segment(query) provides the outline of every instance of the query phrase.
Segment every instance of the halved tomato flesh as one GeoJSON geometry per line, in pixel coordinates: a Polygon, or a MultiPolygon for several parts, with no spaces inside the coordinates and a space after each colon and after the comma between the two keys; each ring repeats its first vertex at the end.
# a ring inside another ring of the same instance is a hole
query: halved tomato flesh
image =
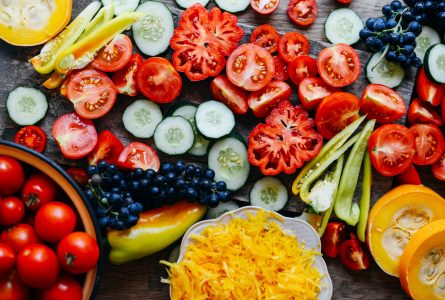
{"type": "Polygon", "coordinates": [[[311,110],[316,109],[323,99],[332,94],[341,90],[330,86],[324,82],[321,78],[314,77],[303,78],[298,87],[298,96],[301,103],[306,109],[311,110]]]}
{"type": "Polygon", "coordinates": [[[132,43],[129,37],[123,34],[119,34],[108,44],[102,49],[99,52],[92,63],[92,66],[102,71],[107,72],[114,72],[119,70],[123,68],[129,61],[132,54],[132,43]]]}
{"type": "Polygon", "coordinates": [[[273,79],[279,81],[285,81],[289,79],[288,69],[288,65],[280,56],[276,55],[277,56],[273,56],[273,58],[275,66],[275,72],[273,76],[273,79]]]}
{"type": "Polygon", "coordinates": [[[259,46],[267,50],[268,52],[273,53],[278,50],[278,45],[280,38],[279,34],[274,27],[268,24],[263,24],[254,29],[252,33],[250,38],[250,42],[259,46]]]}
{"type": "Polygon", "coordinates": [[[131,96],[136,96],[138,92],[136,77],[138,71],[143,62],[143,59],[141,55],[136,53],[131,56],[130,60],[126,66],[113,74],[112,79],[117,91],[117,93],[121,94],[125,94],[131,96]]]}
{"type": "Polygon", "coordinates": [[[421,67],[418,74],[416,85],[417,92],[420,99],[434,106],[440,105],[445,99],[445,84],[440,84],[432,82],[427,76],[424,70],[424,67],[421,67]]]}
{"type": "Polygon", "coordinates": [[[278,7],[280,2],[280,0],[251,0],[251,7],[257,12],[264,15],[270,14],[275,11],[278,7]]]}
{"type": "Polygon", "coordinates": [[[445,150],[445,140],[443,134],[437,126],[428,124],[417,124],[410,127],[410,131],[413,133],[415,140],[415,146],[416,152],[413,158],[413,163],[417,165],[430,165],[436,162],[441,157],[445,150]]]}
{"type": "Polygon", "coordinates": [[[283,100],[290,100],[291,90],[290,86],[286,83],[281,81],[271,81],[267,86],[262,89],[258,91],[253,92],[249,95],[248,102],[249,107],[252,109],[253,113],[256,117],[261,118],[266,117],[271,110],[276,107],[277,104],[283,100]]]}
{"type": "Polygon", "coordinates": [[[294,23],[301,26],[307,26],[313,23],[317,17],[318,7],[316,0],[291,0],[288,4],[287,13],[290,20],[294,23]]]}
{"type": "Polygon", "coordinates": [[[442,181],[445,181],[445,153],[444,153],[439,160],[435,162],[432,166],[432,172],[435,178],[442,181]]]}
{"type": "Polygon", "coordinates": [[[245,114],[248,110],[248,106],[247,102],[248,94],[246,91],[230,82],[226,75],[221,74],[216,77],[213,80],[210,85],[210,90],[213,97],[217,100],[225,104],[236,114],[245,114]]]}
{"type": "Polygon", "coordinates": [[[309,77],[314,77],[318,75],[317,65],[316,60],[311,57],[306,55],[303,55],[296,58],[292,61],[288,67],[288,72],[291,79],[294,84],[298,86],[302,79],[309,77]]]}
{"type": "MultiPolygon", "coordinates": [[[[440,115],[436,111],[433,106],[431,106],[428,102],[424,102],[417,98],[411,102],[408,111],[408,121],[410,125],[419,124],[430,124],[438,126],[442,126],[443,122],[440,115]]],[[[444,107],[444,105],[441,106],[444,107]]]]}
{"type": "Polygon", "coordinates": [[[121,152],[123,151],[124,147],[122,143],[112,132],[108,130],[104,130],[98,134],[98,141],[95,147],[88,157],[88,165],[97,165],[99,161],[104,160],[111,164],[115,164],[121,152]]]}
{"type": "Polygon", "coordinates": [[[120,167],[127,169],[131,169],[140,168],[144,170],[151,169],[158,171],[160,167],[160,161],[158,156],[155,150],[151,147],[143,143],[137,142],[133,142],[125,147],[119,156],[117,162],[120,167]]]}
{"type": "Polygon", "coordinates": [[[288,63],[290,63],[297,57],[302,55],[306,55],[309,53],[310,45],[308,40],[303,34],[296,32],[288,32],[282,36],[279,43],[278,47],[278,51],[281,58],[288,63]]]}
{"type": "Polygon", "coordinates": [[[45,133],[40,127],[34,126],[27,126],[20,129],[15,136],[15,143],[17,143],[34,150],[38,152],[43,152],[46,146],[47,138],[45,133]]]}

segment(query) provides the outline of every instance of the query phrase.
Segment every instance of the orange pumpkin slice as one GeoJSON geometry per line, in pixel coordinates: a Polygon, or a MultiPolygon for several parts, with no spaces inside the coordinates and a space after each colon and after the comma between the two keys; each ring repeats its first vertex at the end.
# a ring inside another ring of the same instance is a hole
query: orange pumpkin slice
{"type": "Polygon", "coordinates": [[[368,221],[367,236],[367,240],[370,251],[376,262],[382,270],[390,275],[398,277],[399,273],[399,266],[400,258],[406,246],[415,232],[424,226],[436,220],[445,218],[445,199],[427,187],[415,185],[401,185],[390,191],[378,200],[371,210],[368,221]]]}

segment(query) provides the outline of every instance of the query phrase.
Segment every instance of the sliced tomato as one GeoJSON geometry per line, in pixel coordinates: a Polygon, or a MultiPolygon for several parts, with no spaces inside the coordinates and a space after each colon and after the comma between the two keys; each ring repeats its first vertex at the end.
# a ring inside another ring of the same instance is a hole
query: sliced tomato
{"type": "Polygon", "coordinates": [[[317,65],[316,60],[311,57],[306,55],[303,55],[296,58],[290,63],[288,67],[288,71],[290,78],[294,84],[298,86],[302,79],[309,77],[314,77],[318,75],[317,65]]]}
{"type": "Polygon", "coordinates": [[[252,109],[254,115],[259,118],[262,118],[267,116],[269,112],[277,106],[277,104],[283,100],[289,100],[291,95],[291,90],[290,86],[286,83],[281,81],[273,81],[262,89],[258,91],[253,92],[249,95],[248,102],[249,107],[252,109]]]}
{"type": "Polygon", "coordinates": [[[280,40],[280,36],[276,29],[271,25],[267,24],[263,24],[254,29],[252,33],[250,38],[250,42],[259,46],[267,50],[268,52],[273,53],[278,50],[278,44],[280,40]]]}
{"type": "Polygon", "coordinates": [[[400,174],[396,175],[395,180],[396,180],[398,184],[403,185],[401,184],[406,184],[421,185],[422,183],[419,175],[417,171],[413,165],[410,165],[407,170],[400,174]]]}
{"type": "Polygon", "coordinates": [[[333,258],[337,257],[338,253],[338,249],[341,242],[345,239],[346,229],[346,225],[342,222],[333,221],[328,223],[322,237],[321,236],[321,241],[322,253],[327,256],[333,258]]]}
{"type": "Polygon", "coordinates": [[[136,53],[132,55],[129,61],[125,67],[119,70],[113,74],[112,79],[117,91],[117,93],[132,96],[137,96],[138,90],[136,80],[137,71],[142,64],[143,63],[143,59],[141,55],[136,53]]]}
{"type": "Polygon", "coordinates": [[[411,165],[415,152],[415,141],[413,133],[409,129],[404,126],[396,124],[387,124],[380,127],[372,133],[368,142],[368,149],[373,167],[381,174],[385,176],[394,176],[405,172],[411,165]]]}
{"type": "Polygon", "coordinates": [[[317,129],[324,138],[329,139],[333,137],[351,123],[359,118],[360,100],[355,95],[344,92],[336,92],[326,97],[317,108],[315,118],[317,129]]]}
{"type": "Polygon", "coordinates": [[[88,65],[82,69],[74,69],[69,71],[65,76],[61,86],[60,87],[60,94],[68,98],[68,85],[71,80],[74,76],[75,75],[85,70],[95,70],[91,65],[90,63],[89,65],[88,65]]]}
{"type": "Polygon", "coordinates": [[[307,26],[312,24],[315,20],[317,16],[318,8],[317,2],[314,0],[291,0],[288,4],[287,13],[289,18],[294,24],[302,26],[307,26]]]}
{"type": "Polygon", "coordinates": [[[398,93],[384,85],[376,84],[369,84],[366,88],[362,96],[361,112],[367,115],[367,119],[376,119],[377,123],[384,124],[393,123],[406,114],[406,106],[404,100],[398,93]]]}
{"type": "Polygon", "coordinates": [[[56,142],[59,146],[64,156],[70,159],[79,159],[88,155],[94,148],[97,142],[97,132],[91,120],[81,118],[75,112],[70,114],[63,115],[54,122],[52,129],[52,134],[56,142]]]}
{"type": "Polygon", "coordinates": [[[292,174],[306,162],[318,155],[323,143],[322,137],[314,128],[314,123],[313,119],[309,118],[308,112],[300,106],[294,106],[288,101],[281,101],[266,119],[265,123],[259,124],[250,132],[248,142],[248,157],[249,163],[260,168],[261,172],[265,175],[276,175],[282,172],[288,174],[292,174]]]}
{"type": "Polygon", "coordinates": [[[303,55],[308,55],[310,47],[309,41],[303,34],[296,32],[288,32],[282,36],[278,45],[278,51],[281,58],[288,63],[290,63],[297,57],[303,55]]]}
{"type": "Polygon", "coordinates": [[[228,78],[232,83],[249,91],[256,91],[261,89],[267,85],[272,79],[275,69],[275,65],[271,54],[266,50],[257,45],[248,43],[242,45],[235,50],[228,58],[226,70],[228,78]]]}
{"type": "Polygon", "coordinates": [[[321,77],[325,82],[334,87],[343,87],[353,83],[357,80],[360,74],[361,68],[360,60],[355,50],[347,44],[338,44],[331,47],[323,49],[319,54],[317,62],[318,70],[321,77]]]}
{"type": "Polygon", "coordinates": [[[431,106],[428,102],[424,102],[416,98],[411,103],[408,110],[408,121],[410,125],[419,124],[430,124],[438,126],[442,126],[443,122],[440,115],[436,111],[433,106],[431,106]]]}
{"type": "Polygon", "coordinates": [[[41,153],[43,152],[46,146],[47,138],[46,134],[40,127],[34,126],[26,126],[19,130],[15,136],[15,142],[29,148],[41,153]]]}
{"type": "Polygon", "coordinates": [[[336,92],[341,91],[337,88],[332,87],[325,83],[321,78],[315,77],[306,77],[308,78],[303,78],[298,87],[298,96],[301,103],[306,109],[311,110],[317,108],[324,98],[336,92]]]}
{"type": "Polygon", "coordinates": [[[97,165],[99,161],[104,160],[111,164],[115,164],[121,152],[123,151],[124,147],[122,143],[112,132],[108,130],[104,130],[98,134],[98,139],[97,143],[95,147],[88,157],[88,165],[97,165]]]}
{"type": "Polygon", "coordinates": [[[445,181],[445,153],[444,153],[439,160],[435,162],[432,166],[432,172],[435,178],[442,181],[445,181]]]}
{"type": "Polygon", "coordinates": [[[416,151],[413,159],[413,163],[417,165],[430,165],[436,162],[441,157],[445,150],[445,140],[443,134],[437,126],[428,124],[418,124],[411,126],[409,130],[412,132],[415,138],[415,147],[416,151]]]}
{"type": "Polygon", "coordinates": [[[225,104],[236,114],[245,114],[248,110],[248,106],[247,102],[248,94],[245,90],[235,85],[230,81],[226,75],[222,74],[214,78],[210,85],[210,90],[213,97],[217,100],[225,104]]]}
{"type": "Polygon", "coordinates": [[[280,1],[278,0],[251,0],[251,7],[257,12],[263,15],[267,15],[272,13],[273,12],[278,8],[280,1]]]}
{"type": "Polygon", "coordinates": [[[289,79],[288,68],[288,64],[279,56],[273,56],[273,58],[275,66],[275,72],[273,76],[273,79],[279,81],[285,81],[289,79]]]}
{"type": "Polygon", "coordinates": [[[140,168],[144,170],[151,169],[158,171],[160,167],[160,161],[158,156],[155,150],[151,147],[143,143],[137,142],[133,142],[126,146],[118,158],[117,163],[120,167],[127,169],[131,169],[140,168]]]}
{"type": "Polygon", "coordinates": [[[170,41],[170,46],[175,50],[172,56],[172,61],[176,70],[180,72],[184,72],[191,81],[196,81],[203,80],[209,77],[218,75],[224,68],[226,61],[226,56],[230,55],[244,35],[243,31],[237,24],[238,18],[234,15],[227,12],[222,13],[219,8],[214,8],[209,12],[199,3],[191,6],[182,13],[178,26],[174,31],[173,36],[170,41]]]}
{"type": "Polygon", "coordinates": [[[416,84],[416,88],[418,96],[421,100],[427,102],[433,106],[437,106],[444,102],[445,98],[445,84],[440,84],[432,82],[427,76],[424,70],[424,67],[421,67],[418,74],[416,84]]]}
{"type": "Polygon", "coordinates": [[[370,256],[368,252],[366,247],[359,242],[355,235],[351,233],[350,235],[350,239],[342,242],[339,247],[339,256],[340,260],[345,267],[353,271],[357,271],[369,269],[370,265],[370,256]]]}
{"type": "Polygon", "coordinates": [[[74,108],[77,114],[82,117],[88,119],[95,119],[103,116],[110,111],[114,104],[116,99],[116,90],[113,83],[109,77],[101,71],[91,69],[87,69],[73,75],[68,82],[67,93],[68,99],[74,104],[74,108]]]}
{"type": "Polygon", "coordinates": [[[69,167],[66,171],[77,183],[83,186],[85,186],[87,185],[89,180],[89,176],[87,171],[85,168],[77,167],[69,167]]]}
{"type": "Polygon", "coordinates": [[[336,1],[342,4],[349,4],[353,1],[351,0],[338,0],[336,1]]]}
{"type": "Polygon", "coordinates": [[[100,50],[92,63],[92,66],[102,71],[107,72],[114,72],[119,70],[123,68],[129,61],[132,54],[133,45],[130,39],[127,35],[122,34],[118,34],[114,39],[100,50]]]}

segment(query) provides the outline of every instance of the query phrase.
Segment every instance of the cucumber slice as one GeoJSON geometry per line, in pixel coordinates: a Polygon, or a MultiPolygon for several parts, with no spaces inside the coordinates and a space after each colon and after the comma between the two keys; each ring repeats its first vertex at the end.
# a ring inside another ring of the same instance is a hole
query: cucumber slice
{"type": "Polygon", "coordinates": [[[172,15],[168,7],[161,3],[152,1],[148,1],[141,4],[136,11],[145,13],[147,15],[132,26],[133,30],[133,37],[137,46],[141,52],[149,56],[155,56],[166,51],[169,46],[170,40],[173,35],[174,25],[172,15]]]}
{"type": "Polygon", "coordinates": [[[117,16],[125,12],[133,12],[138,6],[140,1],[138,0],[102,0],[103,5],[106,6],[113,4],[114,4],[114,14],[117,16]]]}
{"type": "Polygon", "coordinates": [[[364,26],[363,21],[357,13],[351,9],[346,8],[343,8],[332,11],[327,18],[325,24],[325,33],[327,38],[331,43],[335,44],[342,43],[350,45],[354,44],[360,40],[359,32],[364,26]]]}
{"type": "Polygon", "coordinates": [[[232,13],[240,12],[246,10],[247,8],[250,4],[250,0],[215,0],[215,1],[219,8],[221,8],[221,9],[229,12],[232,13]]]}
{"type": "Polygon", "coordinates": [[[217,139],[222,137],[228,134],[232,131],[235,126],[235,118],[233,113],[227,106],[220,102],[214,100],[210,100],[201,104],[198,108],[195,117],[197,128],[202,135],[208,138],[213,139],[217,139]]]}
{"type": "Polygon", "coordinates": [[[7,101],[7,110],[10,117],[15,123],[22,126],[32,125],[43,119],[47,111],[48,107],[48,103],[45,95],[39,90],[32,88],[18,87],[9,94],[7,101]]]}
{"type": "Polygon", "coordinates": [[[371,83],[380,84],[386,85],[391,88],[395,88],[401,84],[405,76],[405,71],[399,64],[392,62],[387,61],[385,58],[376,66],[382,54],[380,53],[375,53],[371,58],[368,63],[366,67],[366,76],[371,83]]]}
{"type": "Polygon", "coordinates": [[[288,193],[286,188],[282,182],[278,178],[274,177],[263,177],[254,183],[249,196],[251,205],[258,206],[268,210],[277,211],[283,209],[286,204],[288,200],[288,193]]]}
{"type": "Polygon", "coordinates": [[[424,62],[425,66],[425,71],[428,76],[432,80],[437,83],[444,84],[445,82],[445,44],[437,44],[430,47],[425,54],[425,58],[424,62]]]}
{"type": "Polygon", "coordinates": [[[154,133],[156,128],[163,118],[161,110],[157,104],[148,100],[136,100],[126,108],[123,114],[123,123],[126,130],[136,137],[141,138],[148,138],[152,137],[154,133]]]}
{"type": "Polygon", "coordinates": [[[194,134],[192,126],[185,118],[178,116],[171,116],[173,117],[168,117],[161,122],[157,127],[154,134],[154,141],[157,148],[161,151],[165,153],[170,155],[174,155],[183,154],[190,150],[194,143],[194,134]]]}
{"type": "Polygon", "coordinates": [[[112,19],[114,15],[114,4],[109,4],[111,5],[107,5],[101,9],[99,11],[94,18],[87,26],[82,34],[78,39],[78,41],[79,41],[85,38],[104,23],[112,19]]]}
{"type": "Polygon", "coordinates": [[[206,6],[209,2],[209,0],[176,0],[176,3],[181,7],[185,9],[186,9],[194,4],[199,3],[204,6],[206,6]]]}
{"type": "Polygon", "coordinates": [[[213,219],[217,218],[227,212],[235,210],[239,208],[239,206],[236,202],[232,201],[227,201],[229,202],[221,202],[214,208],[209,208],[207,211],[205,219],[213,219]]]}
{"type": "Polygon", "coordinates": [[[440,37],[437,31],[432,28],[428,26],[422,25],[422,30],[419,36],[416,37],[416,46],[414,51],[417,57],[424,61],[424,57],[426,52],[431,46],[435,44],[440,43],[440,37]]]}

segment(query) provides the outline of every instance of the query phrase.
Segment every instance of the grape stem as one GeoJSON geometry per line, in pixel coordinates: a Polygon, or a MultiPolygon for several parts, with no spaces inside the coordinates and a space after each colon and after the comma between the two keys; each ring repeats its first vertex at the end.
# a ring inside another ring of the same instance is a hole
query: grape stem
{"type": "Polygon", "coordinates": [[[388,44],[387,44],[382,54],[377,62],[374,66],[373,65],[371,69],[373,72],[375,68],[382,62],[389,50],[390,45],[388,44]]]}

